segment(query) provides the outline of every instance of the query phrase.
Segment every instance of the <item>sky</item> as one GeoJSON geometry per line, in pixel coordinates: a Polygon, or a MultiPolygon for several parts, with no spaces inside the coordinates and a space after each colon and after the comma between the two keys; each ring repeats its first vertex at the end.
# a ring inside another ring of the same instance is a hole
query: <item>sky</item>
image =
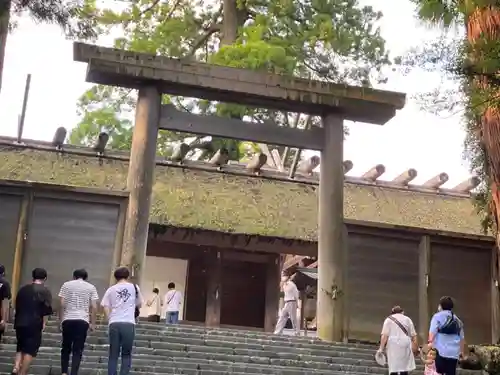
{"type": "MultiPolygon", "coordinates": [[[[396,72],[389,77],[388,83],[380,88],[394,91],[405,92],[408,98],[406,107],[397,113],[396,117],[383,126],[349,122],[349,135],[344,144],[345,159],[353,161],[355,167],[348,175],[359,176],[377,164],[386,165],[386,173],[380,178],[389,180],[410,168],[415,168],[419,174],[414,183],[422,183],[443,171],[449,174],[450,179],[444,187],[452,187],[470,177],[467,164],[462,157],[464,134],[461,122],[461,113],[439,117],[422,111],[412,97],[415,93],[431,91],[441,80],[438,74],[418,71],[404,76],[396,72]]],[[[51,140],[56,129],[62,125],[69,130],[77,124],[76,103],[78,97],[92,85],[85,82],[86,64],[72,61],[72,42],[66,39],[56,26],[34,24],[29,18],[20,18],[17,29],[9,36],[6,52],[2,88],[0,95],[0,111],[2,118],[0,125],[0,135],[16,137],[18,116],[21,111],[26,75],[32,74],[30,94],[24,128],[24,137],[39,140],[51,140]]],[[[363,4],[369,4],[385,14],[380,26],[388,48],[393,56],[403,55],[412,46],[419,45],[439,35],[439,31],[430,29],[415,19],[413,6],[409,0],[362,0],[363,4]]]]}

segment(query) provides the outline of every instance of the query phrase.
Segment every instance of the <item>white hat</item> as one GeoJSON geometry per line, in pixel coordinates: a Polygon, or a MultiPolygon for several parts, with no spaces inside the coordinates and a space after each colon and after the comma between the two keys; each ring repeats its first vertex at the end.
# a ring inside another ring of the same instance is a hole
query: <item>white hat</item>
{"type": "Polygon", "coordinates": [[[375,360],[379,366],[385,367],[386,363],[386,357],[384,353],[380,351],[377,351],[375,354],[375,360]]]}

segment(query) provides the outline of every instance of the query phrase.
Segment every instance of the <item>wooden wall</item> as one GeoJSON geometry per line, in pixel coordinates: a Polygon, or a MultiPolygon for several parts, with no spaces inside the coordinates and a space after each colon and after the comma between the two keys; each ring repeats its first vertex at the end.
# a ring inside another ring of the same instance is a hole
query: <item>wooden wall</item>
{"type": "Polygon", "coordinates": [[[71,279],[75,268],[85,268],[89,274],[89,281],[95,284],[101,296],[110,283],[112,272],[119,260],[122,238],[124,217],[127,200],[123,195],[106,193],[92,189],[75,189],[47,185],[13,184],[0,185],[0,225],[1,261],[6,267],[7,278],[11,279],[14,295],[19,286],[31,281],[31,272],[33,268],[40,267],[45,268],[48,273],[47,285],[51,291],[55,300],[58,301],[57,296],[62,283],[71,279]]]}
{"type": "Polygon", "coordinates": [[[379,340],[382,323],[394,305],[400,305],[408,316],[412,318],[421,340],[427,339],[430,320],[437,307],[440,297],[447,295],[455,299],[457,315],[464,321],[467,342],[472,344],[477,343],[488,343],[497,340],[498,325],[494,320],[498,284],[492,271],[492,242],[486,240],[478,241],[440,236],[418,235],[409,232],[382,230],[377,233],[372,229],[367,232],[358,229],[349,231],[348,301],[350,314],[349,336],[351,339],[375,342],[379,340]]]}
{"type": "Polygon", "coordinates": [[[393,306],[398,305],[402,306],[407,314],[418,324],[418,242],[414,240],[379,236],[355,233],[349,233],[348,283],[348,301],[350,312],[350,338],[354,339],[375,341],[380,337],[381,323],[389,314],[393,306]]]}
{"type": "Polygon", "coordinates": [[[429,292],[430,308],[432,312],[436,309],[440,296],[448,295],[453,297],[456,305],[455,312],[462,320],[464,324],[467,342],[476,344],[492,342],[492,304],[491,285],[492,281],[491,266],[491,251],[458,245],[454,246],[448,244],[434,243],[431,247],[431,254],[430,258],[431,268],[429,280],[429,292]]]}

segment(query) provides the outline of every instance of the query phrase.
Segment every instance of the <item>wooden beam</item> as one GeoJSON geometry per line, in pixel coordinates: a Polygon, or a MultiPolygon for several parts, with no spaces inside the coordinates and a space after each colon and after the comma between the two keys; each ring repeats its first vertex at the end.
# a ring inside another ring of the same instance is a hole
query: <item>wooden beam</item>
{"type": "Polygon", "coordinates": [[[307,256],[296,255],[291,257],[287,260],[286,260],[283,266],[283,271],[285,271],[289,269],[291,267],[295,265],[306,257],[307,256]]]}
{"type": "Polygon", "coordinates": [[[500,301],[499,282],[500,260],[497,247],[495,245],[492,249],[491,274],[492,279],[491,284],[491,298],[492,320],[492,343],[495,344],[499,343],[500,337],[500,301]]]}
{"type": "Polygon", "coordinates": [[[377,124],[383,124],[393,117],[396,110],[404,107],[406,98],[404,94],[323,82],[233,68],[212,65],[185,60],[172,59],[159,56],[79,43],[74,43],[74,60],[89,64],[86,80],[96,83],[135,88],[146,82],[154,82],[160,86],[165,93],[184,96],[196,97],[213,100],[301,113],[322,114],[326,112],[342,114],[348,120],[367,122],[377,124]]]}
{"type": "Polygon", "coordinates": [[[317,268],[318,262],[317,260],[315,261],[306,267],[307,268],[317,268]]]}
{"type": "Polygon", "coordinates": [[[139,89],[135,120],[127,181],[127,189],[130,193],[125,223],[121,264],[132,270],[132,278],[136,283],[141,284],[141,269],[146,256],[152,189],[153,185],[158,131],[158,124],[161,101],[161,95],[155,87],[151,86],[139,89]]]}
{"type": "Polygon", "coordinates": [[[425,235],[420,239],[419,250],[419,268],[418,299],[419,311],[418,332],[421,342],[426,342],[428,331],[428,325],[430,321],[429,285],[430,281],[431,265],[431,245],[430,236],[425,235]]]}
{"type": "Polygon", "coordinates": [[[256,263],[262,263],[267,264],[270,259],[274,259],[274,254],[269,254],[255,253],[239,251],[233,251],[229,250],[221,251],[223,261],[224,260],[230,260],[243,262],[256,263]]]}
{"type": "Polygon", "coordinates": [[[271,123],[258,123],[245,121],[217,116],[199,115],[189,113],[177,110],[173,105],[163,105],[161,110],[160,123],[160,129],[203,135],[208,135],[219,137],[277,145],[294,147],[313,150],[320,150],[322,146],[323,134],[323,129],[317,127],[313,127],[309,130],[304,130],[277,126],[271,123]]]}
{"type": "Polygon", "coordinates": [[[114,274],[115,269],[120,265],[121,261],[122,251],[124,236],[125,225],[127,212],[128,200],[124,200],[120,203],[119,208],[118,220],[116,230],[114,247],[112,264],[111,265],[109,285],[113,285],[115,281],[114,274]]]}
{"type": "Polygon", "coordinates": [[[218,252],[211,252],[207,253],[207,293],[206,308],[205,323],[207,327],[215,328],[220,326],[221,308],[222,285],[221,281],[222,275],[222,260],[221,253],[217,251],[218,252]]]}
{"type": "Polygon", "coordinates": [[[279,308],[280,291],[279,288],[280,278],[281,272],[280,256],[276,255],[273,259],[269,261],[267,265],[266,278],[265,312],[265,316],[264,327],[266,332],[273,332],[276,324],[279,308]]]}
{"type": "Polygon", "coordinates": [[[28,235],[28,226],[31,214],[33,196],[33,192],[27,192],[23,197],[21,204],[17,233],[13,265],[12,276],[12,283],[11,290],[13,298],[14,303],[18,289],[19,290],[22,271],[22,261],[28,235]]]}

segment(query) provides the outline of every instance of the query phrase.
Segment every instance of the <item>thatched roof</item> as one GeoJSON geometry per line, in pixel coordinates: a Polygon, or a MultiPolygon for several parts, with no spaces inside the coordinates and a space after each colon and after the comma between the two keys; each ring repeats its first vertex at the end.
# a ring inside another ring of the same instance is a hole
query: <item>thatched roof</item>
{"type": "MultiPolygon", "coordinates": [[[[306,184],[163,166],[157,166],[155,173],[154,195],[150,222],[177,226],[203,228],[228,232],[254,234],[311,240],[317,240],[317,186],[306,184]]],[[[445,194],[429,193],[371,185],[346,182],[344,194],[344,214],[346,219],[361,221],[478,235],[482,234],[479,217],[470,198],[445,194]]],[[[11,146],[0,146],[0,179],[16,180],[117,190],[125,190],[128,162],[121,160],[98,159],[94,157],[71,155],[11,146]]]]}

